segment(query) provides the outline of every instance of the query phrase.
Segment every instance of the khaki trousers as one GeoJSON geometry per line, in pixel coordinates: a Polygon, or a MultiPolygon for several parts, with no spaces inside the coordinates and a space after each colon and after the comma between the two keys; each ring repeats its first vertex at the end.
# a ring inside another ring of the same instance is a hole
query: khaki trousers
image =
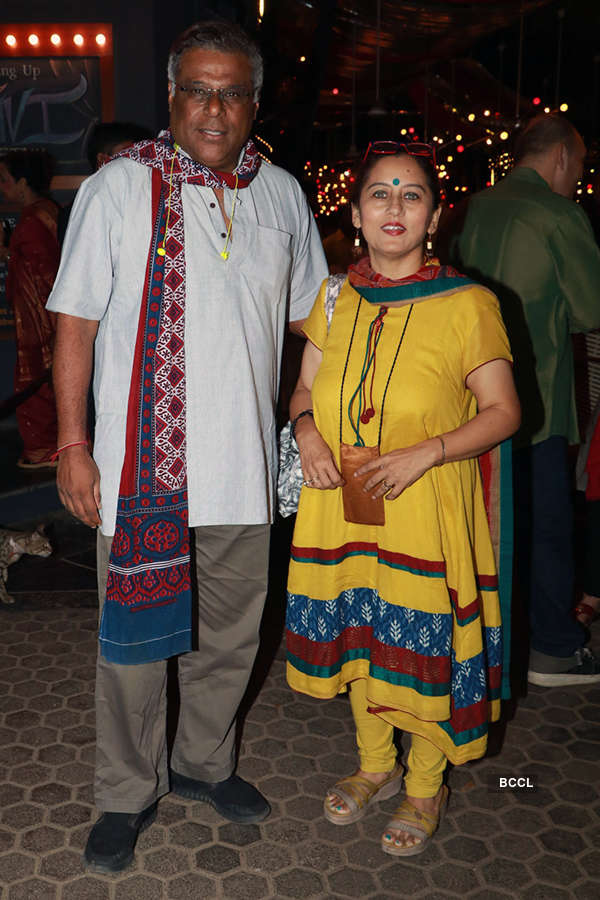
{"type": "MultiPolygon", "coordinates": [[[[197,649],[177,658],[181,710],[170,764],[179,774],[213,783],[228,778],[235,768],[235,721],[238,707],[247,685],[259,643],[259,628],[267,589],[270,525],[212,526],[194,528],[198,633],[197,649]]],[[[108,662],[98,653],[96,689],[96,717],[97,733],[95,795],[96,806],[103,812],[140,812],[169,790],[166,735],[166,661],[127,666],[108,662]]],[[[98,534],[97,550],[100,616],[106,591],[107,570],[112,538],[98,534]]]]}

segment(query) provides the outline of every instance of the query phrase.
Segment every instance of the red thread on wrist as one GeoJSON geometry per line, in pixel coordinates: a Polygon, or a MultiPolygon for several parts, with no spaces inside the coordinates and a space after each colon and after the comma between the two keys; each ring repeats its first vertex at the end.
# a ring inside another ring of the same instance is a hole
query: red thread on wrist
{"type": "Polygon", "coordinates": [[[59,447],[56,451],[52,457],[52,461],[58,459],[60,453],[65,450],[71,447],[75,446],[84,445],[88,445],[88,440],[79,440],[81,441],[70,442],[59,447]]]}

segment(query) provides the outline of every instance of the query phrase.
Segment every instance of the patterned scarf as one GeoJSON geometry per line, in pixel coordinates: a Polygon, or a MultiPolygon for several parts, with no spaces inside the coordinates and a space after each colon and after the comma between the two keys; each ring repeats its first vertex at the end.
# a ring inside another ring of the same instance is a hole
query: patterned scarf
{"type": "Polygon", "coordinates": [[[185,314],[186,278],[182,184],[198,184],[213,188],[234,187],[237,173],[238,188],[246,187],[259,171],[260,158],[252,141],[247,141],[241,162],[233,173],[216,172],[180,153],[175,154],[172,134],[162,131],[157,140],[143,141],[117,155],[152,169],[152,231],[141,303],[128,403],[125,452],[118,499],[116,528],[109,559],[107,593],[102,615],[99,638],[103,656],[110,662],[133,665],[163,659],[192,649],[190,549],[186,460],[185,314]]]}
{"type": "Polygon", "coordinates": [[[449,266],[441,266],[436,259],[426,263],[414,273],[399,280],[390,279],[372,270],[369,256],[364,256],[359,262],[349,267],[348,276],[351,285],[368,302],[380,304],[384,302],[417,300],[461,289],[476,282],[449,266]],[[385,290],[385,299],[383,299],[382,290],[385,290]]]}

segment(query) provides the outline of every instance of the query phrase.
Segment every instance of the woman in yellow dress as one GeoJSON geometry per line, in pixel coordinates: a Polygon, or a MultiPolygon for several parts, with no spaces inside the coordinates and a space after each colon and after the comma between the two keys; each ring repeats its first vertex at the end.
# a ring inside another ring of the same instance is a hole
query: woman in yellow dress
{"type": "Polygon", "coordinates": [[[406,797],[381,837],[383,851],[398,856],[419,854],[436,829],[448,799],[442,776],[448,760],[457,765],[485,754],[488,723],[499,715],[503,649],[497,574],[477,457],[514,433],[520,420],[508,342],[496,299],[491,292],[423,254],[426,237],[429,249],[440,213],[438,184],[431,147],[381,142],[370,146],[355,184],[353,222],[362,232],[369,254],[349,270],[330,319],[326,309],[326,282],[303,329],[308,339],[290,410],[304,476],[293,541],[288,585],[287,678],[292,689],[326,699],[348,689],[356,728],[359,769],[333,786],[324,800],[324,816],[340,826],[358,820],[372,802],[392,796],[400,789],[404,769],[397,763],[392,731],[398,726],[413,735],[405,779],[406,797]]]}

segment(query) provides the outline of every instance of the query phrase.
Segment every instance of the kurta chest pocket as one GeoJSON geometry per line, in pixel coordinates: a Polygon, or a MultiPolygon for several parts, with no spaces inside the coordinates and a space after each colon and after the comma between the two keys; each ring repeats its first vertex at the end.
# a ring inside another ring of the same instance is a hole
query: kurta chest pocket
{"type": "Polygon", "coordinates": [[[292,235],[285,231],[257,224],[248,235],[247,251],[241,266],[242,270],[251,282],[258,282],[267,288],[271,299],[280,295],[286,298],[292,263],[292,235]]]}

